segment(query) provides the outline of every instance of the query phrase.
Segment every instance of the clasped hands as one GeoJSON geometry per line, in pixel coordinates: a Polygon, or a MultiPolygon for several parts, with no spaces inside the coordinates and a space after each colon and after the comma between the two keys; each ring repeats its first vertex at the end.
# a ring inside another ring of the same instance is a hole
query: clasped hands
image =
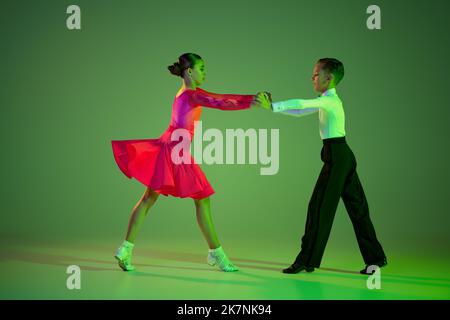
{"type": "Polygon", "coordinates": [[[264,92],[258,92],[254,99],[253,104],[255,106],[260,107],[264,109],[271,110],[272,108],[272,97],[270,92],[262,91],[264,92]]]}

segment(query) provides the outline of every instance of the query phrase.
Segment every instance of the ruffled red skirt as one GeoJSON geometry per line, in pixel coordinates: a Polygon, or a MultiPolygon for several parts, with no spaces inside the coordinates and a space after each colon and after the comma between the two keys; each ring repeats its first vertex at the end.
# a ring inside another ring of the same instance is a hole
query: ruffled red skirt
{"type": "Polygon", "coordinates": [[[192,155],[190,163],[185,163],[175,164],[172,160],[171,156],[172,150],[175,144],[163,138],[153,139],[115,140],[111,141],[114,158],[119,168],[129,179],[134,178],[146,186],[161,194],[184,198],[188,197],[196,199],[201,199],[210,196],[215,192],[201,169],[195,162],[192,155]]]}

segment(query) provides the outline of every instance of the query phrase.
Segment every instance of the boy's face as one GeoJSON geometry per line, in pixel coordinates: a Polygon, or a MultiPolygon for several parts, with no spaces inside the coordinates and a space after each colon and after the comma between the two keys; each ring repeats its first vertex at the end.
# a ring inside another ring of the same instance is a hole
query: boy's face
{"type": "Polygon", "coordinates": [[[317,93],[318,92],[322,93],[327,90],[331,80],[331,75],[326,71],[322,69],[321,63],[317,63],[314,68],[312,78],[314,89],[317,93]]]}

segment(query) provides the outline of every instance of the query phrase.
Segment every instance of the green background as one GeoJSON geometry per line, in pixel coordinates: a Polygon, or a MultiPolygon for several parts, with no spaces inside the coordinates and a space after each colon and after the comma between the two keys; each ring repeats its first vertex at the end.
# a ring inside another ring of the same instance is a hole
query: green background
{"type": "MultiPolygon", "coordinates": [[[[127,179],[118,168],[112,155],[111,140],[157,138],[168,126],[173,98],[182,83],[166,70],[183,52],[196,52],[204,58],[208,75],[203,89],[214,92],[252,94],[264,90],[272,92],[274,100],[315,97],[310,79],[317,58],[334,57],[343,61],[347,73],[337,89],[345,107],[347,140],[358,160],[358,171],[365,190],[376,231],[390,261],[395,264],[396,257],[412,254],[421,262],[433,256],[438,270],[449,258],[449,174],[448,128],[450,116],[448,92],[450,52],[447,39],[450,5],[448,1],[376,1],[381,8],[381,30],[368,30],[366,9],[372,1],[173,1],[9,1],[2,1],[0,13],[0,43],[1,216],[0,227],[2,250],[20,243],[103,243],[108,258],[123,240],[130,212],[145,190],[139,182],[127,179]],[[66,9],[72,3],[81,7],[81,30],[67,30],[66,9]]],[[[201,165],[216,193],[211,197],[214,221],[223,246],[231,255],[239,249],[243,256],[257,252],[262,259],[272,259],[264,253],[282,251],[283,266],[295,258],[303,232],[308,202],[321,167],[320,152],[322,144],[319,136],[317,114],[299,118],[272,114],[260,109],[232,112],[203,108],[203,128],[280,129],[280,167],[277,175],[260,176],[260,165],[201,165]]],[[[135,245],[191,243],[193,250],[203,256],[207,248],[195,220],[195,209],[192,199],[160,197],[141,230],[135,245]]],[[[354,269],[363,265],[349,218],[341,201],[322,264],[332,265],[335,251],[356,258],[354,269]]],[[[27,295],[18,288],[15,296],[27,295]]]]}

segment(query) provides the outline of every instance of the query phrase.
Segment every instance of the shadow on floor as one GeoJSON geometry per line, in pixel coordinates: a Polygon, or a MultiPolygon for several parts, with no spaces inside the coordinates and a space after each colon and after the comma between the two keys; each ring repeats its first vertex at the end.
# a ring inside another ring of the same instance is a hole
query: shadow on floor
{"type": "MultiPolygon", "coordinates": [[[[117,266],[115,261],[111,253],[111,260],[103,260],[87,258],[77,256],[43,253],[34,252],[41,247],[37,244],[28,246],[33,248],[34,251],[23,249],[4,251],[1,260],[11,260],[48,265],[54,265],[67,267],[72,264],[78,265],[81,269],[91,271],[118,271],[122,272],[117,266]],[[89,263],[102,264],[108,267],[98,267],[82,263],[89,263]]],[[[155,258],[172,261],[194,263],[202,264],[202,267],[184,267],[169,265],[150,264],[140,263],[133,263],[138,267],[147,267],[180,270],[188,270],[206,272],[221,272],[215,267],[206,266],[206,255],[183,252],[171,252],[152,249],[145,252],[147,253],[138,255],[136,257],[155,258]]],[[[252,270],[272,271],[281,276],[281,269],[288,265],[279,262],[231,257],[241,269],[240,274],[255,278],[269,278],[266,276],[255,276],[241,271],[248,270],[252,270]]],[[[383,271],[382,276],[384,282],[443,287],[450,287],[450,279],[442,278],[419,277],[411,276],[387,274],[383,271]]],[[[357,279],[364,279],[365,275],[361,275],[356,271],[332,268],[322,268],[316,271],[328,271],[332,273],[315,272],[311,274],[327,277],[335,277],[357,279]]]]}

